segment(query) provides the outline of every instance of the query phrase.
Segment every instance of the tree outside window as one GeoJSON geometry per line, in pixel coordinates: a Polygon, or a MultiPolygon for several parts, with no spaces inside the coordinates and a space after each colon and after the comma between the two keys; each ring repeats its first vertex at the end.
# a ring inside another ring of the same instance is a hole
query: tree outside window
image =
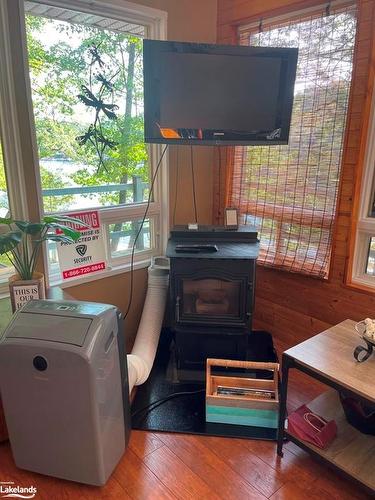
{"type": "MultiPolygon", "coordinates": [[[[144,140],[143,113],[143,77],[142,38],[128,33],[118,32],[86,25],[45,18],[27,14],[26,19],[28,54],[44,209],[45,212],[63,212],[98,207],[118,207],[143,202],[148,198],[149,159],[144,140]]],[[[132,221],[123,216],[116,218],[118,222],[108,225],[110,255],[115,258],[129,254],[139,226],[139,220],[132,221]]],[[[137,245],[137,252],[151,248],[151,225],[143,231],[137,245]]],[[[49,250],[50,263],[57,265],[57,255],[52,243],[49,250]]]]}

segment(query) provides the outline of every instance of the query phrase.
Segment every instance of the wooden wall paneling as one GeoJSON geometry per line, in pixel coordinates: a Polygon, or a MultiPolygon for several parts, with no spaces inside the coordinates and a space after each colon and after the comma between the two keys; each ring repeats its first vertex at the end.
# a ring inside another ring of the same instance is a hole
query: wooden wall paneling
{"type": "Polygon", "coordinates": [[[353,131],[356,130],[361,130],[362,119],[361,114],[362,113],[353,113],[348,117],[349,119],[349,130],[353,131]]]}
{"type": "Polygon", "coordinates": [[[226,24],[221,27],[220,39],[220,43],[225,44],[232,44],[234,41],[235,36],[236,38],[236,30],[233,26],[229,24],[226,24]]]}
{"type": "Polygon", "coordinates": [[[267,331],[271,329],[277,331],[277,338],[282,340],[284,344],[290,347],[301,341],[305,340],[318,333],[325,330],[331,326],[330,324],[289,308],[269,301],[259,296],[256,303],[256,309],[259,309],[256,313],[259,323],[257,324],[267,331]]]}
{"type": "MultiPolygon", "coordinates": [[[[347,247],[348,257],[348,263],[346,268],[345,279],[347,283],[351,283],[351,279],[353,268],[353,261],[356,236],[356,230],[360,204],[361,188],[365,157],[366,153],[368,129],[374,88],[375,74],[375,36],[373,36],[372,43],[369,44],[370,49],[368,53],[369,55],[369,73],[365,105],[363,114],[364,116],[361,131],[361,138],[359,146],[357,173],[353,183],[354,187],[354,195],[352,211],[352,217],[350,229],[350,235],[347,247]]],[[[375,6],[373,9],[373,17],[372,21],[373,31],[375,28],[375,6]]],[[[366,19],[369,14],[368,10],[369,2],[366,2],[364,7],[366,10],[366,19]]],[[[365,43],[364,41],[359,43],[365,43]]]]}
{"type": "Polygon", "coordinates": [[[212,216],[213,224],[217,224],[219,225],[224,224],[224,211],[225,207],[229,207],[229,199],[228,195],[232,179],[234,147],[217,147],[215,148],[214,163],[214,179],[213,212],[212,216]]]}
{"type": "Polygon", "coordinates": [[[213,214],[212,219],[214,225],[218,225],[223,224],[223,213],[225,204],[224,199],[225,186],[225,182],[223,182],[223,176],[225,176],[226,168],[225,157],[219,152],[219,148],[215,146],[214,159],[214,174],[213,179],[214,183],[213,190],[213,214]]]}
{"type": "MultiPolygon", "coordinates": [[[[353,81],[347,121],[347,129],[342,161],[342,177],[338,205],[337,223],[332,246],[331,269],[329,280],[322,281],[317,279],[258,266],[254,323],[272,333],[280,335],[281,341],[288,345],[295,343],[319,332],[323,326],[330,326],[348,318],[359,320],[367,316],[375,316],[375,293],[369,294],[346,285],[345,278],[348,261],[354,202],[357,187],[360,180],[363,159],[360,153],[367,124],[368,112],[367,105],[373,86],[373,60],[372,49],[374,41],[375,25],[374,18],[375,0],[358,0],[358,28],[354,59],[353,81]]],[[[228,26],[235,26],[253,19],[290,12],[323,2],[299,2],[295,0],[272,0],[268,2],[257,0],[218,0],[218,40],[220,44],[222,33],[228,33],[228,26]]]]}
{"type": "MultiPolygon", "coordinates": [[[[354,95],[362,95],[366,97],[368,89],[368,80],[369,79],[364,76],[358,76],[355,83],[354,90],[354,95]]],[[[371,52],[371,41],[372,40],[368,39],[364,41],[359,43],[358,44],[358,50],[362,51],[362,53],[365,51],[369,51],[370,54],[371,52]]],[[[352,108],[352,112],[354,113],[355,112],[352,108]]]]}
{"type": "MultiPolygon", "coordinates": [[[[274,314],[274,322],[268,330],[272,333],[280,335],[280,325],[284,325],[285,321],[280,309],[274,306],[280,306],[286,309],[285,316],[290,317],[292,324],[296,325],[294,318],[296,312],[301,314],[297,318],[299,324],[304,324],[312,336],[320,330],[313,327],[315,319],[321,321],[329,325],[333,325],[348,317],[358,321],[369,315],[373,315],[375,308],[375,295],[367,295],[359,293],[355,290],[346,288],[340,284],[325,283],[318,280],[306,277],[300,280],[298,275],[290,276],[285,272],[262,268],[258,268],[258,277],[257,282],[255,316],[256,320],[263,310],[268,312],[272,307],[274,314]]],[[[297,340],[307,338],[298,330],[299,334],[297,340]]],[[[294,325],[293,331],[297,331],[294,325]]]]}
{"type": "Polygon", "coordinates": [[[235,0],[227,2],[222,0],[218,0],[218,35],[220,36],[221,32],[220,30],[222,26],[233,25],[246,24],[264,16],[265,14],[269,17],[276,17],[290,11],[296,11],[320,5],[324,2],[320,0],[267,0],[267,3],[262,0],[235,0]]]}
{"type": "Polygon", "coordinates": [[[366,0],[362,2],[361,11],[361,19],[364,23],[367,20],[371,21],[371,19],[373,12],[373,8],[372,3],[374,3],[370,0],[366,0]]]}

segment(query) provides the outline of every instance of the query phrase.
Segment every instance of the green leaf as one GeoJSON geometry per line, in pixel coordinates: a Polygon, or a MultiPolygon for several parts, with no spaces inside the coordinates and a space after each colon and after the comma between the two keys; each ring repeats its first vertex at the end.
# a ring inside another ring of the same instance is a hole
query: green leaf
{"type": "Polygon", "coordinates": [[[58,242],[74,243],[76,241],[69,237],[64,235],[60,235],[48,234],[40,241],[46,241],[48,240],[58,242]]]}
{"type": "Polygon", "coordinates": [[[47,224],[56,223],[68,223],[77,224],[83,227],[91,227],[85,223],[81,220],[80,219],[67,216],[63,216],[61,215],[59,216],[46,216],[43,218],[44,222],[49,223],[47,224]]]}
{"type": "Polygon", "coordinates": [[[22,232],[18,231],[11,231],[3,235],[0,235],[0,255],[9,252],[15,248],[16,248],[19,243],[22,239],[22,232]]]}
{"type": "Polygon", "coordinates": [[[33,235],[37,234],[41,232],[45,226],[45,224],[41,223],[34,223],[26,221],[14,221],[15,225],[22,231],[27,234],[33,235]]]}
{"type": "Polygon", "coordinates": [[[61,224],[55,223],[50,223],[47,225],[51,228],[59,229],[63,232],[65,236],[70,237],[73,241],[77,241],[80,237],[81,236],[80,232],[73,229],[67,226],[61,224]]]}
{"type": "Polygon", "coordinates": [[[0,217],[0,224],[8,225],[8,226],[12,224],[14,221],[10,218],[4,218],[0,217]]]}

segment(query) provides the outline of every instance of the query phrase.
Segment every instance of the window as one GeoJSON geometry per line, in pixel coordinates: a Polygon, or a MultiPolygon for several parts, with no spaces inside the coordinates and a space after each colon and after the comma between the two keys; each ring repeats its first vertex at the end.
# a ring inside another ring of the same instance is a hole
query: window
{"type": "Polygon", "coordinates": [[[9,214],[9,204],[7,188],[7,184],[5,175],[5,171],[3,155],[2,148],[1,139],[0,141],[0,217],[7,217],[9,214]]]}
{"type": "Polygon", "coordinates": [[[354,256],[352,266],[352,274],[351,281],[355,284],[367,287],[375,287],[375,212],[374,208],[375,204],[375,96],[373,96],[371,113],[366,144],[366,152],[364,164],[364,172],[362,180],[359,208],[359,212],[356,230],[356,236],[354,256]]]}
{"type": "MultiPolygon", "coordinates": [[[[0,2],[0,119],[0,217],[14,217],[21,218],[25,216],[26,212],[26,204],[24,196],[24,179],[21,174],[21,156],[19,153],[19,142],[18,137],[13,132],[17,127],[17,117],[12,103],[16,101],[15,96],[12,75],[10,48],[10,43],[9,36],[11,29],[7,21],[7,6],[4,2],[0,2]]],[[[0,256],[0,295],[9,292],[8,283],[9,278],[15,271],[5,256],[0,256]]]]}
{"type": "MultiPolygon", "coordinates": [[[[129,3],[123,7],[111,2],[72,0],[37,0],[24,2],[27,54],[35,128],[29,132],[35,134],[39,161],[34,174],[40,178],[42,213],[67,213],[90,209],[99,209],[104,232],[109,267],[115,272],[125,269],[129,264],[132,245],[144,213],[149,193],[149,184],[160,147],[146,147],[143,141],[143,92],[142,37],[163,38],[165,34],[165,16],[163,12],[129,3]]],[[[136,246],[135,265],[147,265],[151,255],[162,252],[168,228],[162,213],[167,209],[167,185],[163,166],[158,176],[146,223],[136,246]]],[[[60,280],[60,274],[56,246],[50,242],[47,251],[50,282],[55,283],[60,280]]],[[[0,194],[2,189],[0,169],[0,194]]]]}
{"type": "Polygon", "coordinates": [[[229,205],[238,207],[246,224],[255,224],[260,232],[261,248],[259,262],[264,265],[323,278],[327,277],[329,264],[341,164],[342,148],[352,71],[352,60],[356,29],[355,6],[327,11],[321,7],[321,12],[311,11],[293,15],[293,20],[281,18],[243,27],[239,31],[240,43],[250,45],[299,47],[299,52],[293,110],[289,142],[288,146],[256,147],[235,147],[232,166],[232,178],[229,184],[229,205]]]}
{"type": "MultiPolygon", "coordinates": [[[[9,203],[7,185],[4,162],[2,147],[1,138],[0,136],[0,217],[3,218],[9,217],[10,214],[9,203]]],[[[0,280],[8,278],[9,274],[13,270],[11,264],[5,255],[0,255],[0,280]]]]}

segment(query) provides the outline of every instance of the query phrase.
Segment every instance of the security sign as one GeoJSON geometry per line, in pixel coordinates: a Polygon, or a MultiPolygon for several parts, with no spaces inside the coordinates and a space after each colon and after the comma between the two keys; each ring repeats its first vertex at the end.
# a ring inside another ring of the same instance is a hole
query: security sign
{"type": "MultiPolygon", "coordinates": [[[[69,217],[82,220],[85,225],[81,226],[76,223],[64,223],[67,225],[80,232],[81,236],[76,243],[57,242],[57,248],[61,273],[64,280],[73,278],[97,272],[106,269],[106,260],[103,236],[98,211],[87,211],[85,212],[69,213],[69,217]]],[[[56,233],[61,234],[60,229],[56,233]]]]}

